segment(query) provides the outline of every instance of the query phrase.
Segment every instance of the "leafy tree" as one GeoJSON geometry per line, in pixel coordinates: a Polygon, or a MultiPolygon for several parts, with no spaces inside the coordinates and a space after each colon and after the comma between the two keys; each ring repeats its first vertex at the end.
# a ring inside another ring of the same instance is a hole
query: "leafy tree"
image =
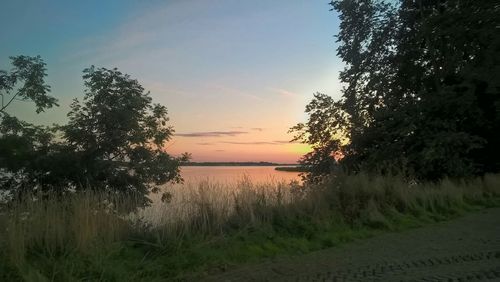
{"type": "Polygon", "coordinates": [[[8,114],[6,112],[8,106],[15,100],[27,101],[30,100],[35,103],[37,113],[44,111],[44,109],[57,106],[57,99],[48,95],[50,91],[50,87],[46,85],[44,80],[46,76],[46,65],[40,56],[33,57],[25,56],[16,56],[14,57],[10,57],[13,69],[9,72],[0,69],[0,93],[1,99],[0,114],[2,117],[8,114]]]}
{"type": "Polygon", "coordinates": [[[34,102],[37,114],[38,113],[57,105],[57,99],[49,95],[50,88],[45,82],[46,73],[45,62],[39,57],[18,56],[14,57],[10,57],[13,67],[10,71],[0,70],[0,94],[1,98],[0,113],[0,188],[12,187],[17,183],[22,182],[26,175],[27,171],[27,167],[46,151],[47,147],[52,139],[52,132],[45,127],[40,126],[36,126],[18,119],[7,112],[9,106],[15,101],[29,101],[34,102]]]}
{"type": "Polygon", "coordinates": [[[346,142],[344,134],[346,130],[345,126],[347,117],[341,106],[341,102],[335,102],[330,96],[320,93],[315,93],[313,99],[306,107],[305,111],[309,116],[307,123],[299,123],[288,131],[297,133],[292,141],[300,141],[310,144],[313,150],[302,157],[299,163],[308,171],[307,180],[314,182],[320,181],[322,176],[331,172],[336,163],[334,156],[336,152],[341,151],[341,145],[346,142]]]}
{"type": "Polygon", "coordinates": [[[137,205],[147,205],[150,201],[146,196],[151,192],[159,192],[158,186],[170,182],[182,182],[179,171],[180,162],[189,160],[189,154],[174,158],[165,152],[165,145],[170,139],[174,131],[168,123],[167,109],[161,105],[152,103],[151,97],[137,81],[115,69],[96,68],[92,67],[84,70],[85,95],[82,102],[75,99],[68,114],[69,121],[67,125],[48,128],[29,124],[7,114],[3,110],[17,97],[34,101],[37,106],[37,113],[56,104],[54,99],[46,95],[50,88],[42,82],[45,75],[44,63],[38,58],[21,57],[13,62],[17,68],[10,73],[2,72],[2,84],[6,92],[16,89],[14,78],[26,80],[24,85],[2,108],[2,120],[0,124],[0,177],[0,188],[13,190],[17,194],[35,190],[56,192],[62,194],[72,190],[80,191],[90,189],[111,193],[118,193],[137,199],[137,205]]]}
{"type": "Polygon", "coordinates": [[[186,154],[178,158],[173,157],[166,153],[165,146],[173,134],[173,129],[168,123],[167,109],[163,106],[158,104],[153,104],[148,92],[135,80],[115,69],[96,68],[92,67],[84,70],[84,81],[87,89],[82,103],[75,99],[68,115],[69,123],[62,128],[63,137],[71,151],[75,153],[76,166],[77,170],[67,177],[77,184],[80,189],[88,187],[127,194],[132,196],[143,197],[151,191],[157,192],[157,186],[169,182],[180,182],[179,165],[181,161],[186,161],[190,157],[186,154]]]}
{"type": "MultiPolygon", "coordinates": [[[[402,173],[412,177],[434,180],[446,176],[466,176],[498,171],[500,154],[498,136],[500,113],[500,39],[498,33],[500,6],[493,1],[423,0],[380,1],[370,0],[337,0],[330,3],[339,12],[341,21],[338,54],[347,65],[340,75],[340,80],[346,85],[341,101],[328,100],[327,106],[311,102],[306,110],[310,115],[309,122],[337,122],[341,125],[330,129],[316,126],[291,128],[303,136],[318,134],[317,130],[328,130],[339,146],[331,149],[343,151],[345,157],[340,163],[351,172],[365,170],[380,173],[402,173]],[[340,129],[349,140],[343,145],[338,139],[340,129]],[[334,113],[342,113],[341,118],[336,117],[334,113]],[[319,111],[329,107],[330,111],[319,111]]],[[[328,153],[317,154],[328,159],[328,153]]],[[[306,157],[302,161],[312,164],[306,157]]],[[[315,141],[301,138],[305,142],[315,141]]]]}

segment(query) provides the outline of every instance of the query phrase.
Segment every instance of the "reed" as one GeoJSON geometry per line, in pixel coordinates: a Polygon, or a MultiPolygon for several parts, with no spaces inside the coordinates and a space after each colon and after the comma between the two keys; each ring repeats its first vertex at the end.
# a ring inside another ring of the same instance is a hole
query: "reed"
{"type": "Polygon", "coordinates": [[[339,226],[353,230],[366,228],[379,229],[399,229],[404,223],[404,217],[419,219],[421,223],[449,218],[470,210],[500,205],[500,175],[493,174],[469,180],[444,179],[438,183],[409,183],[402,178],[374,176],[359,174],[354,176],[336,175],[319,184],[307,186],[280,182],[254,183],[248,178],[243,178],[234,185],[207,181],[163,188],[173,196],[169,202],[162,202],[157,195],[152,195],[153,205],[130,214],[119,213],[117,206],[135,204],[132,200],[120,195],[112,195],[96,192],[69,194],[63,196],[33,194],[1,206],[0,213],[0,278],[9,279],[15,276],[20,279],[31,279],[35,273],[49,279],[63,280],[105,274],[114,279],[124,270],[117,266],[105,266],[136,257],[135,270],[141,269],[150,275],[157,275],[143,263],[161,257],[170,269],[164,276],[176,275],[180,272],[192,271],[222,257],[221,252],[228,258],[231,247],[237,246],[242,255],[232,257],[236,261],[245,261],[245,255],[258,257],[288,252],[291,245],[306,244],[305,250],[329,246],[333,243],[313,243],[340,231],[339,226]],[[252,242],[253,249],[237,243],[241,235],[252,242]],[[123,252],[131,252],[128,258],[124,258],[123,252]],[[149,257],[151,253],[155,253],[154,259],[149,257]],[[178,265],[182,258],[186,263],[178,265]],[[227,244],[227,250],[220,243],[227,244]],[[267,249],[261,245],[269,244],[267,249]]]}

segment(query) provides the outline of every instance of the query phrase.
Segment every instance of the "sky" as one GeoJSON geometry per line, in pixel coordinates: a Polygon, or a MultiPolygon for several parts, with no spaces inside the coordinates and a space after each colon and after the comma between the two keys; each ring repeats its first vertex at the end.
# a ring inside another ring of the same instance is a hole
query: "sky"
{"type": "Polygon", "coordinates": [[[176,132],[166,150],[174,155],[190,152],[194,161],[266,161],[284,163],[294,163],[310,149],[307,145],[289,142],[294,135],[287,132],[290,127],[306,120],[305,107],[316,91],[340,98],[341,85],[338,80],[338,73],[344,66],[336,54],[337,45],[334,35],[338,33],[339,20],[328,4],[328,0],[269,0],[246,1],[222,0],[118,0],[94,1],[2,0],[0,4],[0,69],[10,69],[8,56],[19,55],[40,55],[47,64],[48,74],[47,81],[52,90],[50,94],[59,99],[60,107],[36,115],[32,103],[18,102],[10,108],[14,114],[28,121],[40,124],[65,123],[71,99],[83,97],[82,70],[90,66],[116,68],[138,80],[151,94],[154,102],[168,107],[170,120],[176,132]]]}

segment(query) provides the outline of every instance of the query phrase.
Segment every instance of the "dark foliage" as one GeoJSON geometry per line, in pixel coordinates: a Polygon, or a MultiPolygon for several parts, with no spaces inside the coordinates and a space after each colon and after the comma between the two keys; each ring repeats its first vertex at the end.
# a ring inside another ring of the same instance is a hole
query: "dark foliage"
{"type": "Polygon", "coordinates": [[[0,94],[1,98],[0,115],[0,188],[19,186],[25,182],[29,182],[29,175],[38,174],[30,170],[30,167],[38,163],[41,157],[46,154],[53,138],[53,131],[46,127],[38,126],[22,121],[11,115],[7,111],[9,106],[16,101],[30,101],[35,104],[36,112],[39,113],[47,109],[57,105],[57,99],[49,95],[50,87],[45,83],[46,71],[46,65],[40,57],[18,56],[14,57],[10,57],[12,66],[10,71],[0,70],[0,94]]]}
{"type": "Polygon", "coordinates": [[[15,100],[27,101],[31,101],[35,103],[37,113],[44,111],[44,109],[57,106],[57,99],[48,95],[50,91],[50,87],[46,85],[44,80],[46,75],[46,65],[43,61],[40,56],[33,57],[25,56],[17,56],[13,57],[10,57],[13,69],[9,72],[0,69],[0,94],[1,98],[0,115],[3,116],[7,114],[6,111],[8,106],[15,100]]]}
{"type": "Polygon", "coordinates": [[[70,178],[76,183],[97,189],[103,189],[141,196],[145,195],[151,191],[156,192],[155,186],[169,182],[180,182],[179,165],[181,161],[187,161],[187,155],[176,159],[165,152],[165,146],[173,134],[173,129],[168,123],[167,108],[158,104],[153,104],[150,96],[137,81],[115,69],[96,68],[92,67],[85,70],[83,76],[87,90],[83,102],[75,100],[68,115],[69,123],[62,127],[63,137],[74,156],[77,169],[70,178]]]}
{"type": "MultiPolygon", "coordinates": [[[[180,163],[189,159],[187,154],[180,157],[173,157],[165,152],[165,146],[173,134],[173,129],[168,123],[167,108],[158,104],[153,104],[150,96],[137,81],[115,69],[96,68],[92,67],[84,70],[84,78],[86,92],[82,103],[75,99],[68,115],[69,123],[64,126],[42,127],[23,122],[3,111],[14,99],[2,105],[0,128],[0,188],[9,190],[17,194],[36,190],[43,191],[57,192],[62,195],[70,190],[77,191],[90,189],[130,196],[138,200],[138,205],[148,204],[147,193],[158,191],[158,186],[169,182],[182,182],[179,172],[180,163]]],[[[21,56],[13,59],[14,70],[10,73],[1,71],[2,95],[6,95],[14,89],[20,89],[12,96],[35,102],[38,112],[55,105],[56,100],[46,94],[50,88],[44,83],[45,65],[39,57],[33,58],[21,56]],[[24,81],[23,85],[15,87],[18,81],[24,81]]]]}
{"type": "Polygon", "coordinates": [[[347,65],[340,75],[340,80],[345,84],[342,99],[337,101],[318,93],[306,109],[310,120],[291,129],[297,133],[296,139],[313,145],[314,150],[302,159],[303,164],[315,167],[317,172],[310,175],[311,180],[332,170],[331,152],[341,151],[345,156],[339,163],[351,173],[363,170],[386,174],[400,173],[420,179],[435,180],[445,176],[464,177],[498,171],[500,167],[500,133],[500,28],[500,5],[492,0],[479,1],[437,0],[402,1],[348,0],[331,1],[332,6],[340,15],[341,21],[338,54],[347,65]]]}

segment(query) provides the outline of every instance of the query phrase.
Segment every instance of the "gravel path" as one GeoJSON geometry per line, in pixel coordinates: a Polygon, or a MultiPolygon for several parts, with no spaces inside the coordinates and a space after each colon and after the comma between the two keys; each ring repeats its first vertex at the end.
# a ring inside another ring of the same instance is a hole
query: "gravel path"
{"type": "Polygon", "coordinates": [[[240,268],[209,278],[208,281],[451,281],[500,281],[500,208],[495,208],[468,215],[461,218],[420,228],[397,233],[384,234],[368,239],[356,241],[345,245],[300,256],[276,259],[262,264],[251,265],[240,268]]]}

